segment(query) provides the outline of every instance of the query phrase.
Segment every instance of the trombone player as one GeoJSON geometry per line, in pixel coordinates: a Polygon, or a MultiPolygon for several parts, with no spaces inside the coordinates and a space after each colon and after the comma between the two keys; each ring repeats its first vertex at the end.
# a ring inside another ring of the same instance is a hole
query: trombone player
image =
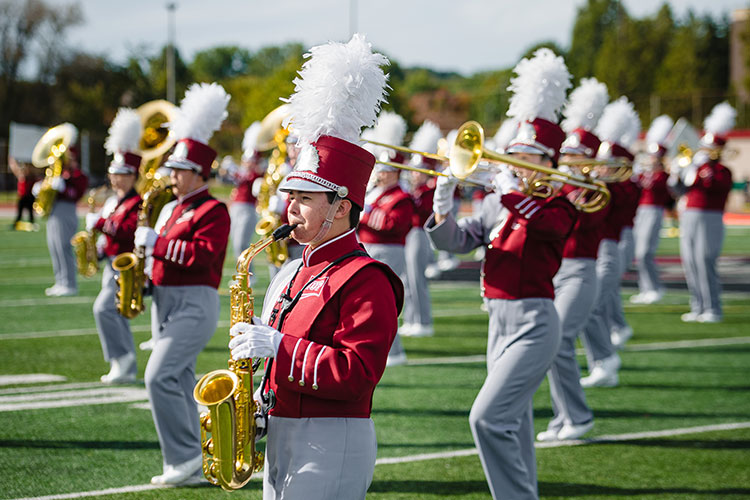
{"type": "MultiPolygon", "coordinates": [[[[487,358],[487,377],[471,409],[469,422],[493,498],[538,499],[532,404],[533,396],[557,353],[561,335],[559,319],[553,302],[554,294],[553,277],[559,268],[564,244],[577,219],[577,209],[566,197],[557,193],[545,199],[530,194],[508,168],[502,167],[493,180],[495,191],[484,198],[480,213],[456,221],[451,214],[455,178],[441,176],[438,180],[433,202],[434,214],[424,226],[436,248],[458,253],[465,253],[480,246],[486,246],[482,276],[481,289],[489,314],[487,358]]],[[[545,167],[555,167],[565,135],[555,121],[570,86],[570,76],[563,60],[548,49],[538,49],[531,59],[523,59],[514,70],[518,76],[510,80],[512,94],[508,116],[518,119],[520,124],[506,152],[520,160],[545,167]]],[[[516,169],[522,177],[530,178],[532,174],[528,169],[516,169]]]]}
{"type": "Polygon", "coordinates": [[[86,231],[96,230],[104,236],[104,243],[97,251],[107,262],[102,275],[102,287],[93,305],[93,313],[105,360],[110,363],[110,371],[101,377],[101,381],[107,384],[135,382],[137,369],[134,339],[130,327],[129,320],[120,314],[115,303],[118,290],[117,277],[112,265],[114,258],[121,253],[133,251],[139,208],[142,201],[135,188],[141,156],[136,153],[141,135],[141,122],[138,113],[128,108],[121,108],[113,121],[104,148],[114,157],[108,168],[108,177],[115,194],[106,200],[100,213],[86,214],[86,231]]]}

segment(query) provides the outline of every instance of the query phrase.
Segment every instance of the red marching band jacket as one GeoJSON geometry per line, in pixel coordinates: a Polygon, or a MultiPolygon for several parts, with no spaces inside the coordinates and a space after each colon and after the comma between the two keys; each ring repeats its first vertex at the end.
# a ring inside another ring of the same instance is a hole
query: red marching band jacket
{"type": "Polygon", "coordinates": [[[412,227],[422,228],[433,212],[433,201],[435,189],[435,184],[432,178],[427,183],[417,186],[412,194],[412,196],[414,203],[414,213],[412,217],[412,227]]]}
{"type": "Polygon", "coordinates": [[[204,285],[219,289],[230,227],[230,219],[226,205],[210,196],[207,187],[165,206],[163,210],[171,210],[171,214],[162,228],[155,228],[159,234],[153,250],[153,260],[152,280],[154,285],[169,286],[204,285]]]}
{"type": "Polygon", "coordinates": [[[635,180],[628,179],[620,183],[623,185],[623,189],[625,193],[625,203],[627,207],[623,212],[622,227],[633,227],[635,217],[639,203],[641,192],[641,187],[635,180]]]}
{"type": "Polygon", "coordinates": [[[668,174],[662,170],[657,171],[646,171],[640,174],[637,181],[641,188],[641,193],[639,201],[639,205],[647,205],[661,207],[665,207],[669,205],[672,199],[671,195],[667,187],[668,174]]]}
{"type": "Polygon", "coordinates": [[[374,202],[370,211],[361,216],[358,232],[360,240],[364,243],[381,244],[394,244],[405,245],[406,236],[412,227],[412,218],[414,214],[414,203],[411,197],[396,184],[383,192],[374,202]]]}
{"type": "Polygon", "coordinates": [[[65,182],[65,187],[63,191],[58,193],[56,200],[65,201],[76,203],[84,194],[88,186],[88,178],[81,170],[76,168],[77,169],[63,171],[61,176],[65,182]]]}
{"type": "Polygon", "coordinates": [[[564,245],[577,220],[577,210],[572,203],[562,196],[555,196],[545,200],[516,192],[512,192],[501,196],[501,202],[510,213],[497,235],[488,246],[482,266],[481,279],[482,295],[487,298],[514,300],[526,298],[554,298],[554,288],[552,280],[560,267],[564,245]]]}
{"type": "MultiPolygon", "coordinates": [[[[269,378],[271,388],[276,395],[276,405],[269,411],[272,415],[291,418],[327,417],[369,418],[371,412],[373,392],[385,369],[387,356],[398,327],[397,318],[403,304],[403,285],[389,267],[367,256],[350,257],[336,264],[312,283],[307,283],[338,258],[353,251],[362,250],[356,239],[355,231],[351,230],[311,251],[307,246],[304,251],[302,266],[294,279],[289,296],[294,297],[307,284],[299,300],[287,315],[281,328],[283,335],[269,378]]],[[[271,326],[277,327],[281,314],[271,315],[271,326]]],[[[280,307],[280,301],[270,298],[275,310],[280,307]]]]}
{"type": "Polygon", "coordinates": [[[688,187],[686,198],[687,199],[686,208],[692,208],[706,210],[723,211],[730,191],[732,187],[732,178],[731,171],[723,165],[717,161],[709,161],[698,168],[695,181],[692,186],[688,187]]]}
{"type": "Polygon", "coordinates": [[[623,182],[609,183],[607,185],[611,195],[609,205],[609,209],[602,224],[602,232],[601,239],[607,239],[619,242],[621,232],[629,213],[628,194],[623,182]]]}
{"type": "Polygon", "coordinates": [[[124,252],[131,252],[134,248],[134,235],[137,225],[138,214],[142,200],[135,190],[132,190],[120,200],[112,213],[106,217],[101,217],[94,226],[95,230],[100,232],[105,235],[106,242],[102,250],[105,256],[112,257],[124,252]]]}
{"type": "Polygon", "coordinates": [[[251,171],[243,170],[234,177],[236,186],[231,193],[231,201],[254,204],[258,201],[252,192],[252,186],[256,179],[262,178],[264,174],[259,172],[253,168],[251,171]]]}
{"type": "MultiPolygon", "coordinates": [[[[577,221],[570,235],[565,242],[563,253],[563,258],[572,259],[583,258],[596,259],[600,242],[603,234],[603,227],[612,203],[608,203],[605,207],[595,212],[579,212],[577,221]]],[[[581,190],[566,186],[562,190],[570,200],[574,200],[579,194],[581,190]]]]}

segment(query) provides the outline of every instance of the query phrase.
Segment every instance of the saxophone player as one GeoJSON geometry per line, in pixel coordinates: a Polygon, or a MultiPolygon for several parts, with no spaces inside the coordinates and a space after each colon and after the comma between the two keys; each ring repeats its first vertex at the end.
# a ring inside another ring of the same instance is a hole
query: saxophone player
{"type": "MultiPolygon", "coordinates": [[[[373,124],[384,93],[385,79],[381,66],[388,63],[384,56],[371,52],[370,45],[357,33],[348,44],[333,43],[313,48],[296,82],[296,92],[290,99],[291,123],[302,147],[295,170],[284,179],[278,189],[289,194],[289,224],[297,224],[292,236],[304,246],[302,258],[282,266],[265,295],[261,322],[235,324],[230,333],[234,336],[229,345],[233,358],[272,357],[265,369],[276,401],[268,418],[263,490],[264,498],[302,498],[309,500],[364,499],[374,472],[377,444],[371,413],[373,392],[384,371],[388,352],[396,334],[404,289],[398,277],[384,264],[369,257],[358,243],[355,231],[364,202],[366,185],[375,162],[374,156],[357,145],[361,127],[373,124]],[[336,82],[358,82],[345,93],[336,82]],[[331,89],[321,95],[317,89],[331,89]]],[[[271,394],[265,383],[261,392],[271,394]]]]}
{"type": "Polygon", "coordinates": [[[219,314],[219,299],[218,292],[230,229],[230,217],[226,206],[209,194],[207,182],[216,153],[207,143],[226,117],[226,107],[230,97],[219,84],[194,84],[187,90],[176,119],[169,125],[179,141],[164,166],[169,169],[173,192],[178,198],[164,206],[154,228],[138,227],[135,234],[135,246],[144,246],[153,259],[151,275],[153,284],[152,321],[153,350],[145,370],[145,382],[163,457],[163,473],[151,478],[153,484],[175,485],[190,484],[201,481],[201,443],[198,410],[193,397],[196,358],[216,331],[219,314]]]}
{"type": "Polygon", "coordinates": [[[105,201],[100,213],[86,214],[86,227],[88,231],[96,230],[104,236],[104,243],[97,251],[107,262],[102,275],[102,287],[93,305],[93,313],[105,360],[110,363],[110,371],[101,377],[101,381],[108,384],[135,382],[137,369],[134,340],[128,319],[119,314],[116,304],[118,289],[116,274],[112,266],[113,259],[121,253],[134,250],[134,234],[136,229],[139,209],[142,199],[134,189],[142,157],[136,153],[141,135],[141,119],[133,109],[120,108],[110,128],[105,148],[114,157],[107,170],[110,184],[115,194],[105,201]]]}

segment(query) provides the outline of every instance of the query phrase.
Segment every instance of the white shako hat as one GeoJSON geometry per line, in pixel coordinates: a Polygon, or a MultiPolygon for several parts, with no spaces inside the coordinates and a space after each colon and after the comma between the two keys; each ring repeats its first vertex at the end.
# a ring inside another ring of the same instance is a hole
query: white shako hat
{"type": "Polygon", "coordinates": [[[640,121],[633,105],[624,95],[618,99],[608,104],[605,108],[596,128],[595,132],[602,142],[595,158],[602,160],[607,160],[615,158],[624,158],[630,161],[634,160],[634,156],[628,149],[636,139],[640,130],[640,121]]]}
{"type": "Polygon", "coordinates": [[[361,34],[355,34],[348,43],[331,42],[311,49],[295,83],[295,93],[287,99],[281,99],[289,104],[289,116],[284,122],[283,126],[293,128],[300,151],[294,170],[284,178],[278,189],[282,191],[335,192],[339,197],[348,199],[360,208],[364,206],[365,190],[375,162],[375,157],[358,144],[362,129],[374,124],[388,88],[387,79],[382,67],[390,63],[384,55],[372,52],[371,46],[361,34]]]}
{"type": "Polygon", "coordinates": [[[508,89],[513,93],[510,99],[510,104],[507,116],[520,122],[515,136],[511,141],[505,153],[526,153],[546,155],[554,161],[558,160],[560,147],[565,137],[564,133],[557,123],[558,115],[566,101],[566,92],[571,86],[571,76],[562,57],[555,55],[549,48],[542,48],[535,51],[531,59],[524,58],[513,68],[517,76],[511,79],[511,83],[508,89]]]}
{"type": "Polygon", "coordinates": [[[647,153],[662,159],[667,152],[667,148],[665,144],[666,139],[674,124],[672,118],[667,115],[660,115],[653,120],[646,134],[645,140],[647,153]]]}
{"type": "Polygon", "coordinates": [[[174,121],[169,123],[169,128],[178,140],[173,152],[164,164],[167,168],[192,170],[200,174],[207,179],[210,175],[212,165],[217,153],[208,144],[211,137],[221,126],[228,114],[226,109],[230,98],[222,86],[215,83],[194,83],[187,90],[178,110],[174,121]]]}
{"type": "Polygon", "coordinates": [[[261,121],[255,121],[244,132],[242,144],[242,161],[248,161],[258,154],[259,154],[257,147],[258,137],[261,130],[261,121]]]}
{"type": "MultiPolygon", "coordinates": [[[[409,145],[410,149],[427,153],[434,154],[438,154],[438,144],[442,137],[442,133],[438,125],[430,120],[425,120],[414,134],[409,145]]],[[[409,163],[413,166],[426,166],[432,169],[438,164],[438,160],[414,153],[411,157],[409,163]]]]}
{"type": "Polygon", "coordinates": [[[593,132],[609,100],[607,86],[594,78],[582,78],[579,86],[571,92],[568,101],[563,111],[564,119],[561,125],[567,136],[561,147],[561,154],[578,154],[592,158],[596,156],[601,141],[593,132]]]}
{"type": "Polygon", "coordinates": [[[702,148],[713,150],[723,148],[726,143],[727,134],[734,128],[737,112],[728,102],[725,101],[716,105],[708,116],[704,119],[704,134],[699,141],[702,148]]]}
{"type": "Polygon", "coordinates": [[[140,116],[134,109],[124,107],[119,109],[108,131],[108,135],[105,141],[104,146],[107,153],[114,156],[108,168],[108,174],[138,174],[142,157],[139,154],[139,145],[142,134],[142,128],[140,116]]]}

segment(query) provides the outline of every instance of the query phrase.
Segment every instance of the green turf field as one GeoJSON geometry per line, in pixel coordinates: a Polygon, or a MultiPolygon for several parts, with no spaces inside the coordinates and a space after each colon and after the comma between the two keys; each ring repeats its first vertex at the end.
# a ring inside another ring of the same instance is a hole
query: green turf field
{"type": "MultiPolygon", "coordinates": [[[[587,398],[595,413],[594,441],[574,446],[538,448],[537,453],[539,485],[541,498],[696,498],[750,498],[750,294],[725,294],[725,321],[720,324],[681,324],[678,316],[687,310],[687,292],[671,289],[661,305],[624,307],[636,335],[624,354],[620,388],[587,390],[587,398]],[[677,348],[679,341],[700,341],[698,346],[677,348]]],[[[252,481],[243,491],[230,494],[213,487],[151,489],[149,478],[161,472],[161,455],[142,386],[105,387],[96,381],[109,369],[102,357],[91,311],[101,276],[80,281],[78,297],[46,298],[43,291],[52,284],[52,271],[43,233],[9,232],[9,219],[0,219],[0,376],[50,374],[66,377],[65,381],[0,385],[0,500],[35,497],[137,499],[261,498],[260,481],[252,481]]],[[[486,314],[481,311],[477,284],[440,282],[431,285],[436,331],[434,338],[403,339],[411,364],[388,369],[375,394],[373,417],[378,434],[378,463],[368,499],[485,499],[490,497],[468,427],[468,411],[485,375],[486,314]]],[[[198,373],[227,366],[228,295],[223,289],[220,328],[198,361],[198,373]]],[[[729,228],[725,248],[732,255],[750,255],[750,229],[729,228]]],[[[535,397],[535,426],[542,431],[551,415],[548,387],[545,381],[535,397]]],[[[147,313],[133,321],[136,344],[150,337],[147,313]]],[[[268,281],[263,261],[258,264],[258,300],[268,281]]],[[[676,254],[676,240],[664,239],[661,254],[676,254]]],[[[139,377],[143,375],[148,353],[139,352],[139,377]]],[[[226,279],[233,270],[225,265],[226,279]]]]}

